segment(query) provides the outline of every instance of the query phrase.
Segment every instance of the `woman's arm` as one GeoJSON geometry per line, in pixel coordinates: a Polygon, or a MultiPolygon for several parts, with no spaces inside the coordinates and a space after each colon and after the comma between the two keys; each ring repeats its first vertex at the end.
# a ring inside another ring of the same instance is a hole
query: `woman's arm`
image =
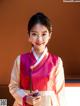
{"type": "Polygon", "coordinates": [[[64,90],[65,86],[65,82],[64,73],[63,64],[61,58],[59,56],[58,61],[58,63],[56,73],[56,81],[55,79],[56,83],[55,81],[56,85],[56,92],[58,101],[60,106],[65,106],[65,88],[64,90]]]}
{"type": "Polygon", "coordinates": [[[9,85],[9,90],[11,94],[15,99],[18,103],[22,105],[23,103],[24,98],[26,95],[26,94],[23,89],[20,89],[20,56],[18,56],[15,60],[11,74],[11,77],[9,85]]]}

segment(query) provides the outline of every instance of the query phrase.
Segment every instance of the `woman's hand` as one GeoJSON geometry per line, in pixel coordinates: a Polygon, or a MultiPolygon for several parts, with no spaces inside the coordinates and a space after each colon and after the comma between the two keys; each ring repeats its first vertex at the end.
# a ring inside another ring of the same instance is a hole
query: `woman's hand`
{"type": "Polygon", "coordinates": [[[31,105],[35,105],[35,104],[40,102],[41,98],[41,96],[37,96],[35,97],[31,96],[27,96],[26,101],[27,103],[31,105]]]}
{"type": "Polygon", "coordinates": [[[27,96],[26,101],[28,104],[33,105],[34,105],[40,102],[41,98],[41,97],[38,91],[35,91],[31,93],[27,96]]]}

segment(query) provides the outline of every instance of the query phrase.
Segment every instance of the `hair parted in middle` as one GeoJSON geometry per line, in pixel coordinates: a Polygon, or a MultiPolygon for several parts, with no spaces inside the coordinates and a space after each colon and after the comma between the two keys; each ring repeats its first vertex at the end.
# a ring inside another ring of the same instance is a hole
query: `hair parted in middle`
{"type": "Polygon", "coordinates": [[[37,12],[37,13],[33,15],[30,19],[28,23],[28,32],[30,35],[30,32],[33,26],[37,24],[40,24],[45,26],[46,28],[47,26],[48,31],[51,32],[52,32],[52,25],[50,20],[45,14],[41,12],[37,12]]]}

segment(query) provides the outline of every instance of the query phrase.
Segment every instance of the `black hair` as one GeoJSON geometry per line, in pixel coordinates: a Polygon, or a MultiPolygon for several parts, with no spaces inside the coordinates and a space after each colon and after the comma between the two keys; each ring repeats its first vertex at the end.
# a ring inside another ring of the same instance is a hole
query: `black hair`
{"type": "Polygon", "coordinates": [[[47,27],[48,31],[51,32],[52,32],[52,25],[50,20],[46,15],[41,12],[37,12],[39,13],[34,14],[30,19],[28,23],[28,32],[30,35],[30,32],[33,26],[39,23],[40,24],[45,25],[43,26],[47,27]]]}

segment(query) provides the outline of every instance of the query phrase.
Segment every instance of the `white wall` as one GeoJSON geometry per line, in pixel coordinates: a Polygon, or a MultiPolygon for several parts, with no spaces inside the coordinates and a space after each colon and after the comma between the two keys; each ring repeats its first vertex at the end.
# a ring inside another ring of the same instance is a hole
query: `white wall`
{"type": "Polygon", "coordinates": [[[80,106],[80,87],[66,87],[65,90],[66,104],[66,106],[80,106]]]}

